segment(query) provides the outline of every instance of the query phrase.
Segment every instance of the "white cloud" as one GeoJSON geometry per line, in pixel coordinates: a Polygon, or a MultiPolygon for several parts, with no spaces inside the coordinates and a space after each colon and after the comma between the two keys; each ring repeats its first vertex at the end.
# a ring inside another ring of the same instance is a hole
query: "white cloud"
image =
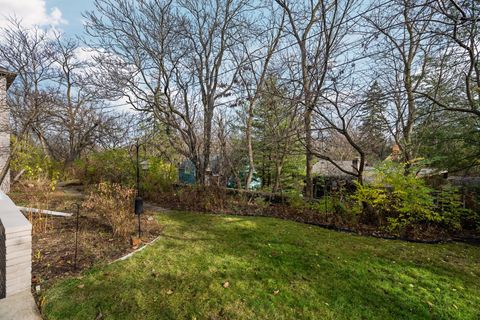
{"type": "Polygon", "coordinates": [[[75,50],[75,54],[78,59],[82,61],[91,62],[93,62],[95,56],[101,53],[101,52],[93,48],[89,47],[80,47],[75,50]]]}
{"type": "Polygon", "coordinates": [[[47,8],[45,0],[0,0],[0,26],[5,26],[9,17],[15,17],[21,19],[24,25],[28,26],[37,25],[46,25],[57,26],[68,22],[62,17],[62,13],[60,9],[56,7],[51,8],[47,8]]]}

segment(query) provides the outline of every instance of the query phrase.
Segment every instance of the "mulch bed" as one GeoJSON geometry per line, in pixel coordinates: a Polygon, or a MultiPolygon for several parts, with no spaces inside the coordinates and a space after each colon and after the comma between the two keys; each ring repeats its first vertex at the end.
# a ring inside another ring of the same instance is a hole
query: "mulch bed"
{"type": "MultiPolygon", "coordinates": [[[[58,217],[33,213],[26,215],[32,224],[32,281],[34,285],[49,285],[57,279],[78,274],[94,265],[111,262],[135,250],[129,238],[114,236],[111,228],[94,212],[81,210],[78,221],[79,225],[77,236],[77,259],[75,265],[75,246],[76,218],[75,214],[71,217],[58,217]]],[[[48,201],[38,197],[32,198],[32,195],[40,193],[34,188],[18,188],[9,195],[17,205],[70,213],[76,213],[75,204],[83,201],[83,194],[74,194],[69,190],[58,190],[49,194],[48,201]]],[[[159,236],[163,228],[154,217],[156,212],[146,210],[141,216],[142,242],[147,243],[159,236]]],[[[132,218],[132,230],[137,230],[137,217],[132,218]]]]}
{"type": "MultiPolygon", "coordinates": [[[[93,213],[81,212],[79,219],[79,231],[77,235],[78,242],[77,251],[77,260],[75,266],[75,242],[76,220],[75,216],[67,218],[59,217],[36,217],[36,221],[43,219],[39,224],[46,224],[45,230],[34,231],[32,239],[32,275],[34,283],[40,283],[63,277],[74,275],[97,264],[109,262],[119,258],[134,250],[129,239],[113,236],[110,227],[102,223],[93,213]]],[[[156,220],[147,212],[141,216],[142,239],[144,243],[150,242],[160,234],[162,229],[156,220]]],[[[38,223],[34,221],[34,225],[38,223]]]]}
{"type": "Polygon", "coordinates": [[[413,228],[409,228],[401,235],[392,235],[383,228],[360,223],[356,217],[334,212],[319,212],[311,209],[297,208],[282,203],[266,203],[259,205],[250,200],[242,201],[241,197],[228,195],[220,190],[205,192],[197,189],[185,190],[178,189],[169,193],[158,193],[150,195],[150,199],[161,206],[169,209],[246,216],[258,216],[273,217],[317,226],[333,230],[387,239],[424,243],[436,243],[456,241],[474,244],[480,244],[480,238],[477,233],[464,231],[460,234],[449,234],[443,229],[433,225],[418,225],[413,228]]]}

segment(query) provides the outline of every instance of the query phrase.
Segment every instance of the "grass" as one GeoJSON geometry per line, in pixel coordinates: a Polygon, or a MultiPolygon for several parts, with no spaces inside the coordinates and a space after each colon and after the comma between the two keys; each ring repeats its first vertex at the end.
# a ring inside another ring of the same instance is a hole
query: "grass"
{"type": "Polygon", "coordinates": [[[47,319],[317,319],[480,319],[480,248],[462,244],[450,244],[430,245],[378,239],[336,232],[302,224],[270,218],[225,216],[184,213],[159,214],[158,218],[165,227],[164,236],[152,246],[128,260],[96,268],[86,273],[82,277],[59,282],[45,292],[42,312],[47,319]]]}

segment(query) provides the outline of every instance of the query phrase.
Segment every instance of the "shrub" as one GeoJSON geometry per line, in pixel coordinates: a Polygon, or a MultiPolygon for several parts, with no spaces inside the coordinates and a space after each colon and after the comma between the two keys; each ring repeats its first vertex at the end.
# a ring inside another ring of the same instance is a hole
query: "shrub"
{"type": "Polygon", "coordinates": [[[134,231],[134,225],[133,202],[135,195],[135,190],[121,186],[120,184],[112,184],[104,182],[95,186],[87,198],[83,205],[86,209],[95,211],[101,218],[106,220],[107,223],[112,229],[114,236],[127,237],[134,231]]]}
{"type": "Polygon", "coordinates": [[[361,185],[357,183],[357,189],[354,195],[355,199],[364,205],[364,214],[371,214],[368,209],[387,224],[387,230],[397,234],[403,231],[409,226],[424,223],[432,223],[449,231],[457,231],[462,229],[464,223],[474,228],[480,226],[480,219],[474,211],[464,208],[459,189],[448,184],[443,186],[437,191],[427,186],[425,180],[416,177],[414,167],[409,174],[405,174],[405,165],[386,160],[376,168],[374,179],[372,183],[361,185]]]}
{"type": "Polygon", "coordinates": [[[160,191],[161,192],[167,191],[171,189],[172,185],[176,182],[178,173],[177,168],[171,164],[166,163],[158,158],[150,157],[148,160],[149,166],[147,171],[143,177],[142,188],[146,193],[151,191],[156,192],[160,191]]]}
{"type": "Polygon", "coordinates": [[[462,229],[462,222],[475,227],[480,225],[480,220],[477,213],[470,209],[464,208],[461,195],[459,192],[458,188],[447,184],[440,189],[440,191],[436,193],[436,205],[442,216],[443,220],[443,224],[447,229],[458,230],[462,229]]]}
{"type": "Polygon", "coordinates": [[[97,184],[103,181],[107,181],[111,183],[124,185],[125,186],[133,186],[135,182],[135,165],[127,149],[112,149],[99,152],[95,152],[91,154],[85,159],[76,161],[74,166],[79,169],[74,170],[80,175],[79,178],[84,178],[88,184],[97,184]]]}
{"type": "Polygon", "coordinates": [[[388,223],[388,230],[394,233],[398,233],[404,230],[407,226],[423,222],[438,222],[442,220],[442,216],[435,210],[434,199],[432,195],[433,190],[427,187],[423,179],[418,179],[414,173],[405,174],[405,164],[389,161],[385,161],[376,168],[374,182],[363,185],[357,184],[357,189],[354,195],[354,198],[365,205],[367,209],[373,210],[375,214],[388,223]]]}
{"type": "Polygon", "coordinates": [[[253,198],[253,203],[257,206],[261,208],[265,208],[269,206],[270,203],[266,200],[264,196],[257,196],[253,198]]]}
{"type": "MultiPolygon", "coordinates": [[[[130,187],[135,185],[136,181],[136,165],[134,160],[127,149],[112,149],[90,154],[87,159],[77,160],[72,171],[75,172],[79,179],[85,179],[87,184],[97,184],[101,182],[108,182],[130,187]]],[[[141,190],[148,193],[150,192],[165,191],[169,190],[177,178],[177,170],[175,166],[167,163],[156,157],[148,157],[149,169],[145,172],[141,171],[141,190]]]]}
{"type": "Polygon", "coordinates": [[[12,136],[12,153],[11,170],[16,173],[23,171],[23,175],[22,177],[28,180],[35,180],[43,182],[46,181],[50,181],[50,186],[53,190],[60,176],[60,171],[61,165],[46,155],[41,148],[37,147],[25,140],[19,140],[12,136]]]}
{"type": "Polygon", "coordinates": [[[290,192],[285,192],[285,195],[289,205],[293,208],[296,209],[304,209],[308,207],[308,202],[307,204],[303,196],[300,192],[296,191],[288,191],[290,192]]]}

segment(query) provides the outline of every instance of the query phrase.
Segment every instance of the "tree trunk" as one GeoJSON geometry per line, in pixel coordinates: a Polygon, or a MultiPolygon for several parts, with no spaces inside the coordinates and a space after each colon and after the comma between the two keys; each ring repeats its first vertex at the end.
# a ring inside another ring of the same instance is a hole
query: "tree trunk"
{"type": "Polygon", "coordinates": [[[275,177],[274,184],[272,189],[272,193],[277,193],[280,188],[280,181],[281,173],[283,166],[282,164],[277,164],[276,167],[275,173],[275,177]]]}
{"type": "Polygon", "coordinates": [[[213,103],[209,102],[206,110],[204,122],[204,137],[203,158],[203,162],[201,168],[202,168],[200,177],[200,181],[203,186],[205,186],[207,182],[206,175],[207,177],[207,169],[210,169],[210,162],[211,140],[212,123],[213,117],[213,103]]]}
{"type": "Polygon", "coordinates": [[[246,179],[245,189],[249,189],[253,177],[254,169],[254,159],[252,143],[252,131],[253,109],[253,103],[250,103],[249,106],[248,110],[248,114],[246,126],[246,135],[248,154],[249,165],[248,172],[246,179]]]}
{"type": "Polygon", "coordinates": [[[4,183],[3,182],[5,179],[8,173],[10,168],[11,158],[11,154],[9,154],[6,160],[1,172],[0,173],[0,185],[4,183]]]}
{"type": "Polygon", "coordinates": [[[311,151],[313,146],[312,146],[311,123],[312,110],[308,107],[305,113],[304,117],[305,129],[306,163],[305,191],[305,197],[310,200],[313,198],[313,182],[312,175],[313,159],[313,155],[311,151]]]}

